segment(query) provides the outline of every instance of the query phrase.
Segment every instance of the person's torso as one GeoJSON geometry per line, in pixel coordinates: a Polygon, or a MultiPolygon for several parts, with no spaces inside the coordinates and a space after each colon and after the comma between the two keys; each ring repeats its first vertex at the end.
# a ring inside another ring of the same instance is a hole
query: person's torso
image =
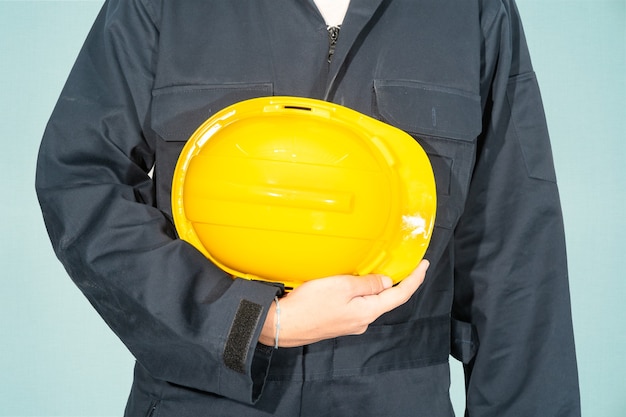
{"type": "MultiPolygon", "coordinates": [[[[427,152],[435,173],[438,205],[434,232],[426,257],[436,266],[429,279],[409,302],[376,321],[366,334],[324,342],[317,346],[279,352],[270,371],[266,398],[275,398],[271,392],[297,384],[290,401],[323,401],[324,395],[336,402],[351,394],[341,387],[362,383],[375,399],[400,387],[378,386],[386,381],[402,381],[423,392],[415,398],[429,398],[440,403],[447,394],[447,360],[449,352],[450,313],[453,291],[450,245],[453,229],[462,213],[474,164],[477,138],[481,131],[482,115],[480,84],[482,37],[478,2],[449,0],[401,1],[352,1],[341,28],[332,60],[328,63],[329,39],[326,24],[312,1],[280,1],[231,2],[209,1],[166,2],[163,10],[149,127],[157,142],[155,176],[157,183],[157,203],[162,210],[170,212],[170,186],[176,160],[185,142],[198,126],[218,110],[242,100],[261,96],[280,95],[302,96],[332,101],[389,123],[410,133],[427,152]],[[437,374],[435,386],[428,387],[418,379],[437,374]],[[296,400],[307,386],[319,393],[307,400],[306,396],[296,400]]],[[[440,415],[448,415],[450,405],[446,402],[440,415]]],[[[410,400],[394,394],[389,397],[401,402],[410,400]]],[[[380,409],[371,404],[368,409],[375,415],[380,409]]]]}

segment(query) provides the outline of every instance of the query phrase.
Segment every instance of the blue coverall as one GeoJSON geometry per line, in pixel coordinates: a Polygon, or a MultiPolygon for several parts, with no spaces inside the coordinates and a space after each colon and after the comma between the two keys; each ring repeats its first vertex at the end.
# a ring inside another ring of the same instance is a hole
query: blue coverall
{"type": "Polygon", "coordinates": [[[580,411],[562,217],[547,128],[538,87],[514,0],[352,0],[330,61],[327,29],[312,0],[108,0],[97,18],[65,86],[45,132],[38,159],[36,188],[53,247],[72,279],[136,358],[135,379],[126,409],[126,416],[192,417],[211,416],[452,416],[448,359],[451,354],[465,363],[468,417],[576,417],[580,411]],[[170,189],[174,164],[183,145],[197,126],[219,109],[244,99],[270,95],[304,96],[334,101],[408,131],[427,151],[435,171],[438,204],[435,228],[426,258],[432,263],[425,282],[408,303],[380,317],[363,335],[337,338],[298,348],[274,349],[256,342],[276,290],[272,286],[229,277],[188,244],[178,239],[170,215],[170,189]]]}

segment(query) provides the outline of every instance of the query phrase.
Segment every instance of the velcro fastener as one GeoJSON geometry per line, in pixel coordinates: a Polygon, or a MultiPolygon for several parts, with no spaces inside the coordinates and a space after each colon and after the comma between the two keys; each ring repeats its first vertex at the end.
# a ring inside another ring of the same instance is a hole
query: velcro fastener
{"type": "Polygon", "coordinates": [[[244,299],[240,301],[238,308],[227,338],[223,354],[223,360],[225,365],[229,368],[239,373],[245,374],[248,354],[253,337],[263,311],[263,307],[259,304],[244,299]]]}

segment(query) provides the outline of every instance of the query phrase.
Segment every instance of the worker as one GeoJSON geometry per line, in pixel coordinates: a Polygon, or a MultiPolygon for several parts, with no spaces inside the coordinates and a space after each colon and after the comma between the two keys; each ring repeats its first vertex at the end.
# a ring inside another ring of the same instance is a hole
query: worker
{"type": "Polygon", "coordinates": [[[127,416],[191,417],[212,416],[413,416],[446,417],[454,415],[450,399],[449,355],[464,362],[467,417],[580,416],[580,410],[563,223],[548,133],[537,82],[514,0],[312,0],[232,1],[106,0],[81,50],[44,133],[37,165],[36,187],[43,215],[55,252],[79,288],[136,359],[135,375],[125,412],[127,416]],[[309,281],[283,297],[274,285],[231,277],[177,235],[171,216],[171,183],[175,165],[185,141],[204,120],[227,106],[249,98],[280,95],[312,98],[337,103],[408,132],[426,151],[433,168],[437,190],[437,214],[426,260],[395,287],[383,274],[331,276],[309,281]]]}

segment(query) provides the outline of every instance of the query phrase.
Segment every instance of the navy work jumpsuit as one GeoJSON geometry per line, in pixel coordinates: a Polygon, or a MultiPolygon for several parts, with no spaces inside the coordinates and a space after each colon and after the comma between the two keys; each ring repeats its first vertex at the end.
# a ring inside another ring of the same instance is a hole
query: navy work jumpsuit
{"type": "Polygon", "coordinates": [[[468,417],[574,417],[580,414],[562,218],[548,134],[540,96],[514,0],[352,0],[330,61],[328,31],[312,0],[110,0],[105,3],[81,51],[44,134],[37,167],[37,192],[54,249],[73,280],[136,359],[135,378],[126,408],[126,416],[192,417],[213,416],[452,416],[448,359],[451,354],[465,364],[468,417]],[[170,189],[174,164],[185,141],[199,124],[221,108],[244,99],[270,95],[304,96],[332,101],[385,121],[410,133],[427,151],[435,171],[438,203],[435,229],[426,258],[432,262],[425,282],[408,303],[380,317],[363,335],[343,337],[298,348],[274,349],[256,342],[276,290],[271,286],[227,276],[187,243],[178,239],[171,220],[170,189]]]}

